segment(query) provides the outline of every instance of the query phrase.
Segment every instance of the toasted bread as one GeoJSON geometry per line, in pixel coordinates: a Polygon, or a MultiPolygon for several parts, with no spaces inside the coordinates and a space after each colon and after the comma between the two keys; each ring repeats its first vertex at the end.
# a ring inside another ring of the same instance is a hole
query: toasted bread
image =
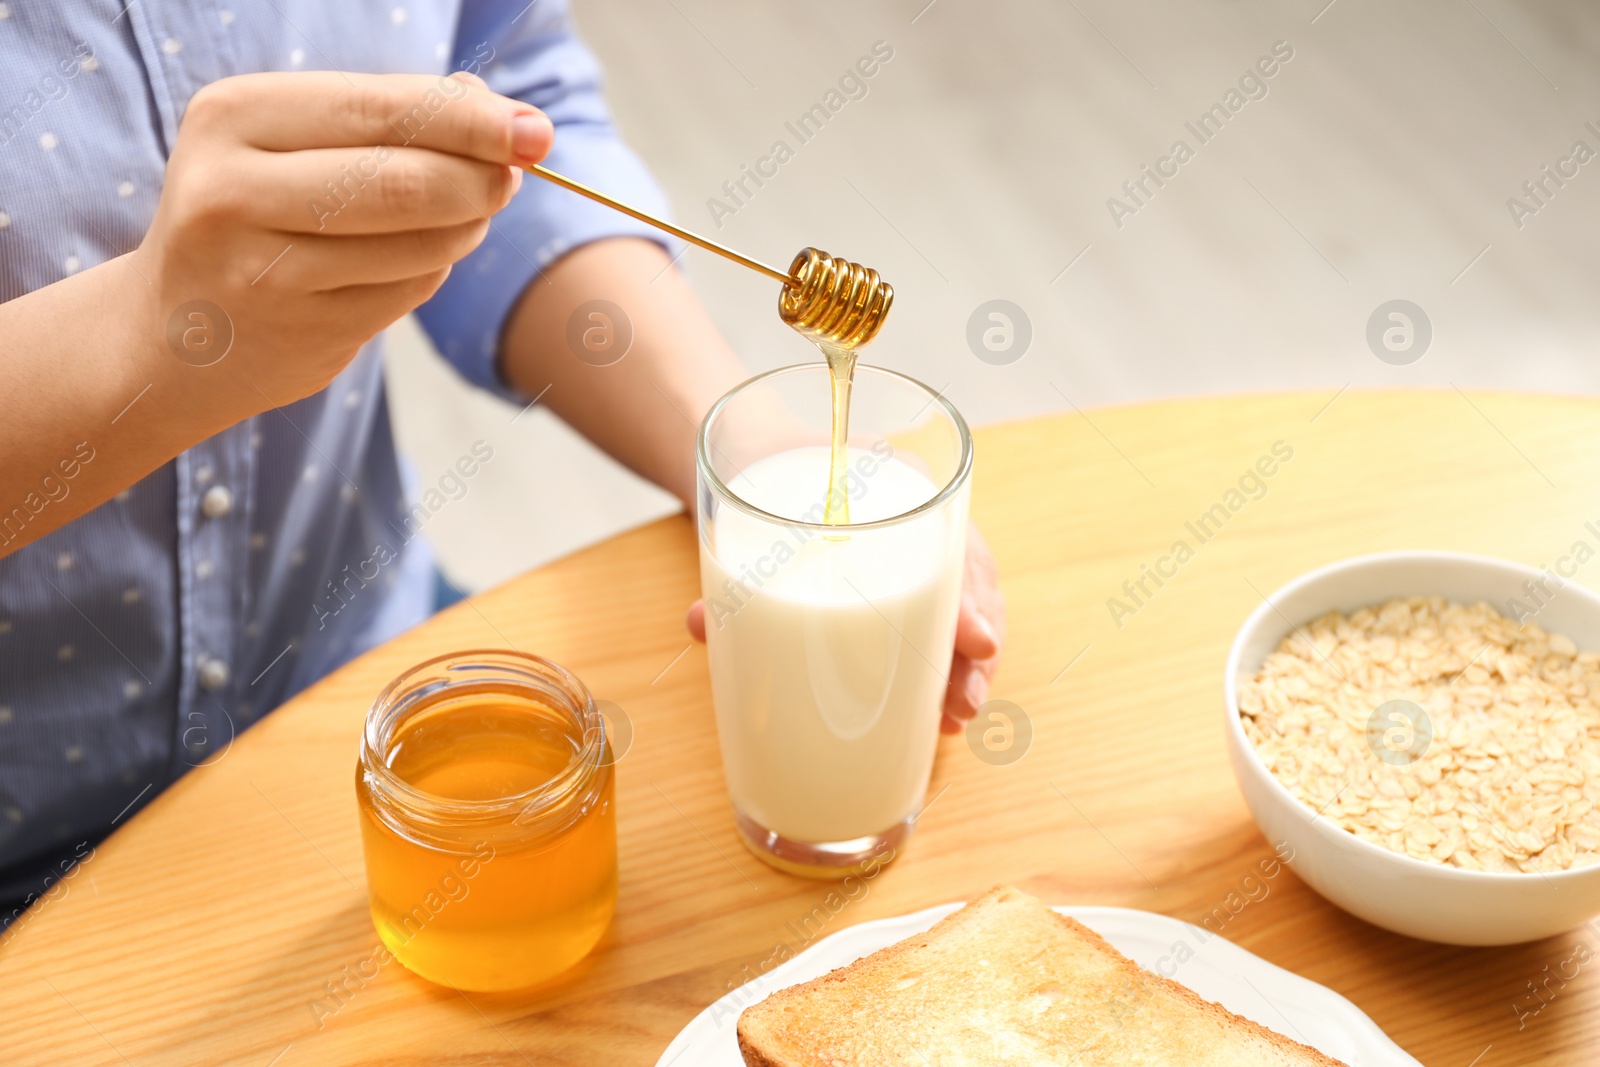
{"type": "Polygon", "coordinates": [[[1179,1065],[1186,1067],[1344,1067],[1338,1061],[1206,1001],[1179,984],[1140,968],[1092,931],[1015,888],[998,887],[919,934],[808,983],[782,990],[741,1013],[737,1037],[747,1067],[1068,1067],[1179,1065]]]}

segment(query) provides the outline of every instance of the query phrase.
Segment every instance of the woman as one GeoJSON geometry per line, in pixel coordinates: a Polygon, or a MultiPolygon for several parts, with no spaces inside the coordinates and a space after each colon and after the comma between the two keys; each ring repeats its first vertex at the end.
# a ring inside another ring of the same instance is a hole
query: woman
{"type": "MultiPolygon", "coordinates": [[[[695,420],[745,373],[671,263],[660,234],[518,170],[537,160],[651,210],[664,208],[658,188],[611,128],[594,60],[573,34],[564,2],[373,3],[284,0],[229,9],[194,0],[144,0],[123,6],[64,0],[48,5],[0,4],[0,515],[0,902],[0,924],[44,891],[67,863],[248,724],[341,663],[424,618],[432,608],[433,565],[402,490],[384,397],[377,335],[412,309],[445,357],[471,382],[526,403],[535,397],[635,471],[691,502],[695,420]],[[624,308],[635,336],[626,360],[603,369],[577,357],[565,341],[570,315],[596,298],[624,308]]],[[[946,710],[951,728],[985,699],[1003,624],[991,561],[975,537],[946,710]]]]}

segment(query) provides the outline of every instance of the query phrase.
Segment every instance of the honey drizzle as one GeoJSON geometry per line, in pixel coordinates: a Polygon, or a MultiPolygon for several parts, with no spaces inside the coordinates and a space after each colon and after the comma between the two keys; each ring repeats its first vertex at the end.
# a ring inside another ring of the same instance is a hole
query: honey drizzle
{"type": "Polygon", "coordinates": [[[830,463],[824,522],[829,525],[849,525],[849,503],[846,489],[849,409],[856,361],[860,351],[878,334],[893,301],[893,288],[874,271],[859,264],[830,256],[814,248],[802,249],[790,266],[790,280],[779,295],[780,318],[821,348],[829,370],[832,392],[830,463]]]}
{"type": "Polygon", "coordinates": [[[820,341],[817,346],[822,350],[828,365],[832,388],[830,462],[827,496],[825,502],[824,523],[830,525],[848,525],[850,521],[846,481],[848,469],[848,455],[847,451],[849,412],[855,367],[859,353],[853,349],[842,348],[820,341]]]}

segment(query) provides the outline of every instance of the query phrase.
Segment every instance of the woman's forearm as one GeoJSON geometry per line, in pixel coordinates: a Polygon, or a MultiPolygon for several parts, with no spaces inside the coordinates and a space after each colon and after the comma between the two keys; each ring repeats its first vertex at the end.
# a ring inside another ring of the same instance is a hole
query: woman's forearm
{"type": "Polygon", "coordinates": [[[95,507],[230,421],[226,406],[207,400],[208,370],[187,365],[169,350],[141,289],[147,285],[131,256],[120,257],[0,305],[0,482],[0,556],[7,555],[95,507]]]}
{"type": "Polygon", "coordinates": [[[618,460],[691,506],[694,493],[694,442],[699,422],[711,403],[748,375],[680,273],[669,267],[668,255],[656,244],[637,238],[616,238],[590,243],[568,254],[530,285],[508,321],[502,347],[502,370],[511,383],[549,408],[618,460]],[[606,343],[614,343],[621,325],[603,309],[583,309],[591,300],[613,303],[625,316],[633,339],[624,357],[606,366],[606,343]],[[568,330],[576,313],[579,320],[577,330],[568,330]],[[580,354],[569,341],[575,333],[580,354]]]}

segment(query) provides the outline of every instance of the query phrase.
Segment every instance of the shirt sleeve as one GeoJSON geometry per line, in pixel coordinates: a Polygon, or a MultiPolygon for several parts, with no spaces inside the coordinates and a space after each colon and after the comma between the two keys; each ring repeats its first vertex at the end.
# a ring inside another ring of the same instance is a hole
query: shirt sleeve
{"type": "MultiPolygon", "coordinates": [[[[666,198],[641,161],[619,138],[603,97],[600,65],[575,34],[565,0],[536,0],[518,13],[521,1],[468,0],[461,13],[452,68],[477,73],[497,92],[533,104],[550,116],[556,133],[545,165],[652,214],[667,215],[666,198]]],[[[594,240],[618,236],[642,236],[656,241],[674,255],[679,244],[654,228],[529,174],[511,203],[491,220],[490,232],[480,247],[456,265],[444,286],[416,312],[421,324],[445,358],[470,382],[513,400],[520,396],[500,375],[497,359],[501,334],[509,314],[528,284],[565,253],[594,240]]]]}

